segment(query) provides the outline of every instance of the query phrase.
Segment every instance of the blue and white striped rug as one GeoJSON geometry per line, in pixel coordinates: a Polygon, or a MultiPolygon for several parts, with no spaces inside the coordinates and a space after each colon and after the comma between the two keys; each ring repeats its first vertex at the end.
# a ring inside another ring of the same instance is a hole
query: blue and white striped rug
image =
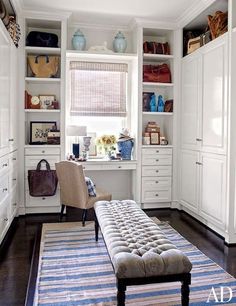
{"type": "MultiPolygon", "coordinates": [[[[35,296],[34,305],[53,306],[98,305],[108,306],[116,304],[116,289],[114,273],[103,241],[100,234],[98,243],[95,242],[94,235],[94,227],[92,223],[88,224],[84,228],[78,223],[61,223],[57,224],[44,224],[42,234],[38,276],[35,296]]],[[[190,305],[226,305],[231,304],[236,305],[236,280],[201,252],[178,233],[167,223],[160,223],[159,225],[166,236],[170,240],[189,257],[193,265],[192,274],[192,284],[190,288],[190,305]],[[225,303],[229,299],[228,288],[224,288],[221,303],[220,287],[223,287],[231,287],[233,296],[230,302],[225,303]],[[211,292],[210,303],[206,302],[211,292]],[[214,303],[217,298],[220,303],[214,303]],[[213,286],[215,291],[211,291],[213,286]]],[[[126,305],[180,305],[180,283],[167,283],[128,287],[126,293],[126,305]]]]}

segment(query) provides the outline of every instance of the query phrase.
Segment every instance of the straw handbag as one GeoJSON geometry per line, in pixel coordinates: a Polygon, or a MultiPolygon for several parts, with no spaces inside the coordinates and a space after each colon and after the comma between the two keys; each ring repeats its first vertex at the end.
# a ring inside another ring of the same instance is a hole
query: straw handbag
{"type": "Polygon", "coordinates": [[[56,77],[59,69],[60,58],[58,57],[60,56],[37,55],[38,56],[29,55],[28,58],[28,64],[32,73],[33,76],[39,78],[47,78],[56,77]]]}

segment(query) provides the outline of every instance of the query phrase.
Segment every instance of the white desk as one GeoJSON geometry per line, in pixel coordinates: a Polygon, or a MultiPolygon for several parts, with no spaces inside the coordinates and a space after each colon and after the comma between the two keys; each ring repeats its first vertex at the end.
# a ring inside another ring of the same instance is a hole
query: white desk
{"type": "Polygon", "coordinates": [[[99,187],[111,193],[113,199],[121,200],[126,199],[135,199],[134,192],[135,194],[135,185],[136,175],[137,161],[133,160],[122,161],[116,160],[107,161],[103,159],[90,159],[85,162],[81,162],[86,176],[90,177],[93,180],[97,187],[99,187]]]}

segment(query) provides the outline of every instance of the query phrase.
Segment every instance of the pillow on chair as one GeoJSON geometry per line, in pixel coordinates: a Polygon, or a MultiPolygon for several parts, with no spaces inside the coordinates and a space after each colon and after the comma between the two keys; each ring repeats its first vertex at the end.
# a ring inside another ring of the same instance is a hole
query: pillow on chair
{"type": "Polygon", "coordinates": [[[96,197],[96,189],[94,184],[90,178],[89,177],[85,177],[86,185],[87,183],[88,192],[89,196],[96,197]]]}

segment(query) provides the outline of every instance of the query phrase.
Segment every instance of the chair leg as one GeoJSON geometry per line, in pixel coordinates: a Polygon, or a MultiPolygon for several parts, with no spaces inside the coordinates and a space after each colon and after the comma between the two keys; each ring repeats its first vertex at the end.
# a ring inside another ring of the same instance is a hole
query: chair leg
{"type": "Polygon", "coordinates": [[[87,209],[83,209],[82,220],[82,225],[85,226],[85,223],[87,215],[87,209]]]}
{"type": "Polygon", "coordinates": [[[65,206],[63,203],[61,206],[61,210],[59,219],[60,223],[62,220],[65,207],[65,206]]]}

